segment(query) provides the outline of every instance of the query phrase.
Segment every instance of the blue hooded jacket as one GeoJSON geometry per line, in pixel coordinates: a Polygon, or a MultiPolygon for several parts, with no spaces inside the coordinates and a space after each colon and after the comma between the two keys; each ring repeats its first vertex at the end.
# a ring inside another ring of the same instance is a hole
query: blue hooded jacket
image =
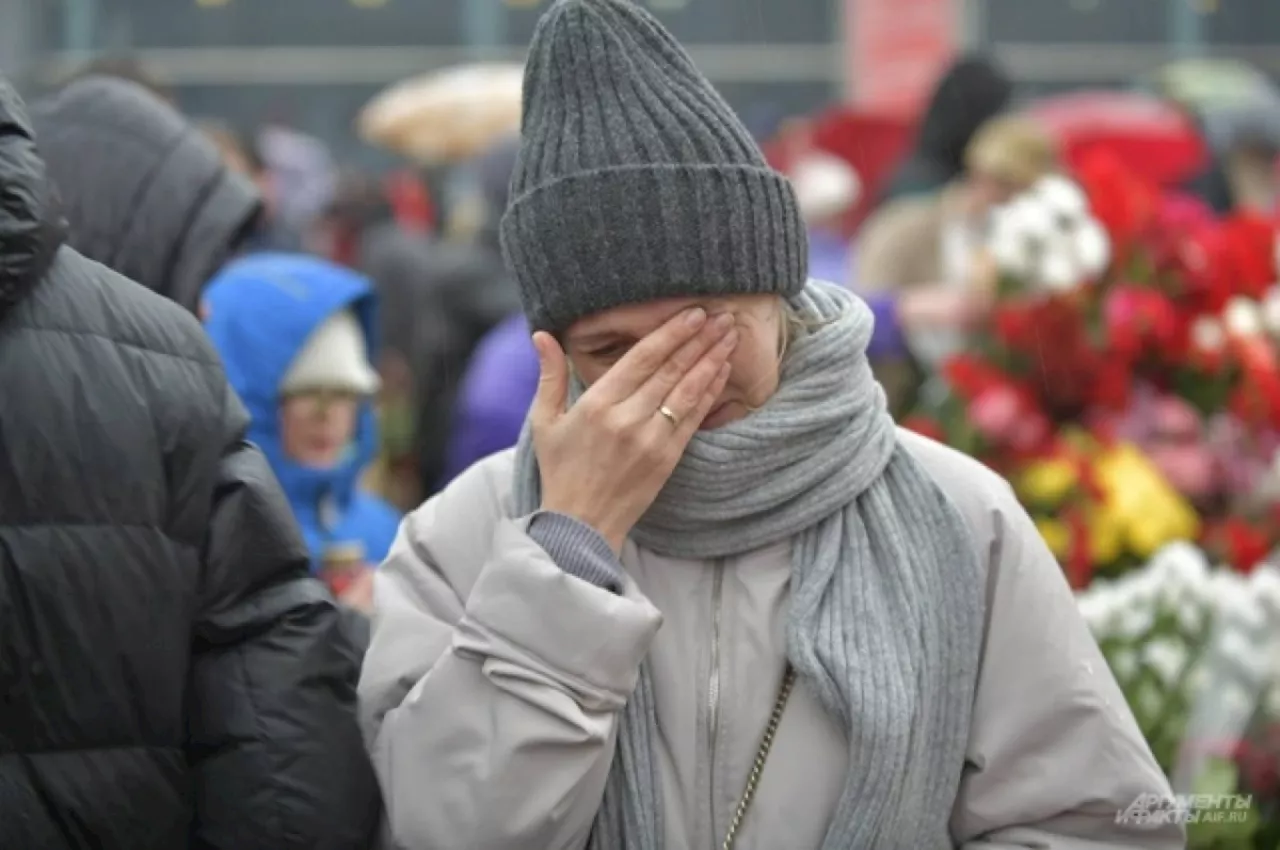
{"type": "Polygon", "coordinates": [[[312,553],[313,568],[318,567],[328,546],[361,543],[368,563],[376,566],[387,554],[399,525],[399,515],[389,504],[358,489],[359,475],[375,456],[377,445],[376,421],[372,403],[365,402],[360,409],[355,437],[348,455],[332,469],[317,469],[298,464],[284,454],[279,429],[279,385],[311,333],[333,314],[350,308],[361,323],[374,363],[375,294],[365,277],[324,260],[296,254],[262,253],[244,257],[224,267],[205,289],[202,307],[207,332],[222,357],[229,381],[252,415],[249,439],[261,448],[284,489],[312,553]],[[322,518],[321,505],[327,501],[333,508],[330,516],[322,518]]]}

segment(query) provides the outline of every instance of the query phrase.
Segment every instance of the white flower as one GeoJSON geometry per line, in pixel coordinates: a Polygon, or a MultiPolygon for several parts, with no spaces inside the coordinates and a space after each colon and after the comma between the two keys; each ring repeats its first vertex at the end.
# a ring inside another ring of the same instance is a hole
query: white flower
{"type": "Polygon", "coordinates": [[[1018,223],[1012,220],[1012,216],[1006,210],[998,213],[994,219],[989,248],[1000,272],[1019,278],[1025,278],[1031,273],[1033,258],[1031,238],[1018,227],[1018,223]]]}
{"type": "Polygon", "coordinates": [[[1186,541],[1176,541],[1166,545],[1154,556],[1148,569],[1161,581],[1171,579],[1184,584],[1200,587],[1207,583],[1210,576],[1209,564],[1202,549],[1186,541]]]}
{"type": "Polygon", "coordinates": [[[1025,196],[1012,202],[1007,209],[1012,218],[1011,223],[1019,231],[1034,241],[1042,241],[1047,239],[1059,229],[1049,208],[1033,196],[1025,196]]]}
{"type": "Polygon", "coordinates": [[[1148,567],[1125,575],[1117,584],[1128,597],[1130,606],[1152,607],[1161,594],[1161,588],[1164,580],[1161,573],[1148,567]]]}
{"type": "Polygon", "coordinates": [[[1245,592],[1243,577],[1231,570],[1225,569],[1217,569],[1210,574],[1206,590],[1207,596],[1216,610],[1222,607],[1228,599],[1235,595],[1245,592]]]}
{"type": "Polygon", "coordinates": [[[1114,634],[1119,637],[1130,639],[1143,637],[1148,633],[1154,624],[1155,616],[1151,604],[1134,604],[1117,610],[1114,621],[1114,634]]]}
{"type": "Polygon", "coordinates": [[[1263,329],[1263,317],[1256,302],[1241,296],[1237,296],[1230,299],[1223,312],[1223,321],[1229,333],[1236,336],[1245,337],[1260,335],[1263,329]]]}
{"type": "Polygon", "coordinates": [[[1218,621],[1228,628],[1252,631],[1265,629],[1266,623],[1266,612],[1250,587],[1243,579],[1233,575],[1232,579],[1219,581],[1214,594],[1214,603],[1218,621]]]}
{"type": "Polygon", "coordinates": [[[1178,642],[1167,638],[1159,638],[1146,643],[1142,651],[1142,661],[1155,672],[1163,684],[1167,686],[1174,684],[1181,675],[1187,663],[1188,655],[1185,647],[1178,642]]]}
{"type": "Polygon", "coordinates": [[[1111,617],[1112,609],[1109,598],[1101,595],[1091,594],[1078,597],[1077,604],[1082,618],[1095,636],[1105,635],[1106,626],[1111,617]]]}
{"type": "Polygon", "coordinates": [[[1280,284],[1273,284],[1266,292],[1261,302],[1261,310],[1262,322],[1268,333],[1280,337],[1280,284]]]}
{"type": "Polygon", "coordinates": [[[1206,609],[1202,602],[1183,599],[1177,603],[1176,614],[1180,628],[1186,633],[1194,633],[1199,631],[1204,625],[1206,617],[1206,609]]]}
{"type": "Polygon", "coordinates": [[[1076,222],[1084,218],[1088,212],[1088,201],[1084,193],[1076,183],[1060,175],[1052,175],[1042,179],[1035,185],[1033,192],[1045,205],[1056,218],[1068,222],[1076,222]]]}
{"type": "Polygon", "coordinates": [[[1280,619],[1280,569],[1270,563],[1257,568],[1250,577],[1249,584],[1251,592],[1261,607],[1265,609],[1272,618],[1280,619]]]}
{"type": "Polygon", "coordinates": [[[1054,251],[1041,258],[1036,276],[1037,282],[1046,289],[1053,292],[1066,292],[1075,288],[1081,281],[1081,274],[1073,258],[1067,253],[1060,251],[1054,251]]]}
{"type": "Polygon", "coordinates": [[[1113,674],[1119,681],[1124,682],[1132,679],[1137,671],[1137,655],[1132,649],[1120,649],[1115,651],[1108,661],[1113,674]]]}
{"type": "Polygon", "coordinates": [[[1219,351],[1225,344],[1226,339],[1225,332],[1221,324],[1214,318],[1207,316],[1201,316],[1194,321],[1191,328],[1191,335],[1192,341],[1196,348],[1208,352],[1219,351]]]}
{"type": "Polygon", "coordinates": [[[1100,638],[1112,634],[1121,611],[1128,603],[1128,596],[1116,590],[1111,582],[1097,581],[1078,597],[1078,604],[1081,615],[1093,634],[1100,638]]]}
{"type": "Polygon", "coordinates": [[[1167,702],[1167,697],[1161,688],[1157,687],[1148,680],[1138,687],[1133,699],[1135,713],[1141,718],[1155,718],[1162,713],[1167,702]]]}
{"type": "Polygon", "coordinates": [[[1267,647],[1249,638],[1244,632],[1234,629],[1228,629],[1217,636],[1216,652],[1221,658],[1228,659],[1240,668],[1252,684],[1263,684],[1268,677],[1269,660],[1266,651],[1267,647]]]}
{"type": "Polygon", "coordinates": [[[1110,259],[1110,244],[1106,232],[1098,222],[1090,218],[1079,225],[1075,233],[1077,260],[1085,276],[1091,278],[1097,277],[1105,270],[1110,259]]]}
{"type": "Polygon", "coordinates": [[[1209,675],[1207,670],[1203,664],[1196,664],[1187,674],[1183,684],[1183,689],[1186,696],[1190,699],[1195,699],[1205,690],[1209,679],[1209,675]]]}
{"type": "Polygon", "coordinates": [[[1203,618],[1203,608],[1206,602],[1209,567],[1202,550],[1190,543],[1178,542],[1168,545],[1158,552],[1144,572],[1150,573],[1150,581],[1157,587],[1160,599],[1177,612],[1185,628],[1197,628],[1196,624],[1203,618]]]}
{"type": "Polygon", "coordinates": [[[1242,727],[1254,711],[1256,700],[1240,686],[1228,683],[1224,683],[1214,694],[1214,700],[1219,709],[1218,715],[1222,724],[1231,727],[1242,727]]]}

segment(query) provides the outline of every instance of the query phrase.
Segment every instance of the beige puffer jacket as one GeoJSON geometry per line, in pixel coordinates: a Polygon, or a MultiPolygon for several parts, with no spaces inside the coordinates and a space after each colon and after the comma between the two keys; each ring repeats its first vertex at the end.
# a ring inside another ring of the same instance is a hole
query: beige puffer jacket
{"type": "MultiPolygon", "coordinates": [[[[509,452],[481,463],[405,520],[395,547],[377,577],[375,624],[361,684],[362,717],[386,802],[393,847],[416,850],[581,850],[586,842],[611,763],[619,716],[646,655],[652,664],[659,734],[667,850],[717,850],[745,784],[783,673],[790,548],[785,542],[725,562],[684,561],[660,557],[628,543],[622,557],[629,579],[618,596],[563,572],[527,534],[528,519],[504,518],[514,456],[509,452]]],[[[1004,481],[967,457],[911,434],[901,438],[971,522],[989,573],[987,634],[964,775],[951,820],[952,841],[962,848],[1168,849],[1184,847],[1181,828],[1116,824],[1116,815],[1142,794],[1170,792],[1077,608],[1060,570],[1004,481]]],[[[844,782],[848,756],[845,732],[800,681],[790,701],[735,850],[817,850],[844,782]]]]}

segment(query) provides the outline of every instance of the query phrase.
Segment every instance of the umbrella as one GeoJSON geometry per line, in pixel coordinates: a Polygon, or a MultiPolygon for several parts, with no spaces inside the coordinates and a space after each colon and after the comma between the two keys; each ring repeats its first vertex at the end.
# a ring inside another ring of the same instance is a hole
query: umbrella
{"type": "Polygon", "coordinates": [[[1260,103],[1270,103],[1276,99],[1278,91],[1266,75],[1249,64],[1233,60],[1217,59],[1189,59],[1168,64],[1138,81],[1139,86],[1152,93],[1169,99],[1197,112],[1210,112],[1217,109],[1247,107],[1260,103]]]}
{"type": "Polygon", "coordinates": [[[1251,144],[1280,150],[1280,91],[1265,74],[1247,63],[1220,59],[1194,59],[1170,63],[1139,81],[1139,85],[1196,113],[1201,118],[1206,135],[1216,150],[1227,151],[1238,146],[1251,144]]]}
{"type": "Polygon", "coordinates": [[[1071,168],[1098,148],[1107,149],[1137,175],[1162,185],[1178,184],[1201,171],[1208,163],[1208,149],[1193,118],[1176,105],[1163,99],[1142,93],[1109,91],[1085,91],[1045,98],[1028,106],[1028,114],[1043,125],[1058,141],[1066,165],[1071,168]]]}
{"type": "Polygon", "coordinates": [[[519,64],[486,63],[459,66],[402,81],[381,92],[362,109],[357,121],[358,133],[366,142],[388,149],[427,165],[458,161],[472,157],[499,139],[518,131],[520,123],[523,69],[519,64]]]}

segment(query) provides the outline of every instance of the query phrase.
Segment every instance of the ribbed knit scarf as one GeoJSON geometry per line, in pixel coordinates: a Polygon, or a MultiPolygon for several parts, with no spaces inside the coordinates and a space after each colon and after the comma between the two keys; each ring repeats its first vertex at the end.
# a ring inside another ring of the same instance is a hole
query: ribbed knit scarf
{"type": "MultiPolygon", "coordinates": [[[[779,389],[763,408],[723,428],[698,433],[652,507],[630,534],[637,545],[666,556],[706,560],[739,555],[784,539],[792,540],[792,570],[786,653],[800,680],[848,732],[849,774],[821,850],[927,850],[949,846],[947,827],[964,763],[983,632],[986,574],[965,521],[925,470],[902,446],[864,353],[874,323],[864,303],[829,284],[811,282],[791,303],[810,329],[792,341],[784,361],[779,389]]],[[[623,715],[611,772],[591,837],[591,850],[661,850],[665,841],[655,747],[659,746],[651,674],[646,661],[623,715]]],[[[527,431],[518,451],[513,510],[522,516],[540,505],[540,477],[527,431]]],[[[750,813],[742,831],[752,830],[750,813]]]]}

